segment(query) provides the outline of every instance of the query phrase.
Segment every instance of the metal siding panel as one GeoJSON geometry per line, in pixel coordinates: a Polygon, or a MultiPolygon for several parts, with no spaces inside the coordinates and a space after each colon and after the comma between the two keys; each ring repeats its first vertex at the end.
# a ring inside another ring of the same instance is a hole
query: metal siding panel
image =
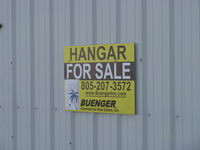
{"type": "MultiPolygon", "coordinates": [[[[3,86],[0,86],[0,132],[3,133],[3,115],[2,111],[3,99],[3,89],[2,91],[3,86]]],[[[3,134],[1,134],[0,137],[0,148],[3,148],[3,134]]],[[[1,35],[0,38],[0,48],[1,52],[0,50],[1,54],[3,52],[2,49],[3,49],[2,42],[3,40],[1,39],[3,39],[1,35]]],[[[3,66],[2,63],[3,65],[2,59],[3,61],[2,56],[4,55],[1,55],[0,58],[0,70],[3,70],[3,66]]],[[[1,74],[0,75],[0,85],[4,85],[3,84],[2,80],[3,81],[2,79],[5,77],[1,74]]],[[[0,11],[0,20],[2,20],[3,9],[0,7],[1,8],[0,11]]],[[[1,1],[0,6],[7,5],[5,4],[2,2],[1,1]]]]}
{"type": "Polygon", "coordinates": [[[36,125],[36,136],[35,134],[36,142],[36,149],[40,150],[45,149],[50,149],[50,97],[50,75],[49,77],[50,72],[50,68],[49,64],[50,64],[49,37],[49,1],[45,0],[43,1],[35,1],[35,27],[36,25],[35,32],[35,49],[36,55],[35,53],[36,63],[35,67],[36,71],[36,84],[35,82],[36,89],[35,91],[36,95],[36,99],[35,103],[36,111],[35,117],[36,125]]]}
{"type": "Polygon", "coordinates": [[[169,1],[163,1],[153,0],[152,2],[148,1],[147,6],[148,6],[147,11],[147,57],[148,64],[147,65],[147,86],[148,92],[147,96],[148,104],[147,108],[148,114],[148,144],[148,149],[168,149],[169,141],[169,134],[170,126],[169,121],[170,123],[169,116],[169,78],[169,48],[169,27],[167,24],[169,21],[168,17],[169,13],[169,1]],[[166,135],[164,134],[168,134],[168,139],[166,135]]]}
{"type": "Polygon", "coordinates": [[[69,27],[69,20],[68,22],[69,16],[69,1],[60,0],[58,1],[54,1],[54,38],[54,67],[55,74],[54,83],[55,89],[54,87],[55,95],[54,93],[55,102],[54,100],[55,108],[55,148],[56,150],[60,150],[67,149],[70,144],[68,138],[71,135],[68,135],[67,129],[69,125],[66,122],[66,113],[64,110],[64,104],[63,106],[64,101],[63,97],[64,93],[63,86],[64,88],[63,79],[63,73],[64,75],[63,68],[63,59],[59,59],[63,57],[63,50],[65,45],[69,45],[69,37],[67,40],[66,35],[69,35],[69,28],[67,29],[65,28],[69,27]]]}
{"type": "Polygon", "coordinates": [[[169,56],[169,60],[170,70],[169,74],[170,84],[170,96],[169,94],[170,100],[170,116],[169,114],[170,120],[170,149],[175,149],[176,138],[175,125],[176,120],[175,115],[175,43],[174,22],[175,15],[174,14],[175,10],[174,9],[174,2],[175,1],[171,0],[169,2],[169,30],[170,28],[169,35],[169,49],[170,47],[169,56]]]}
{"type": "Polygon", "coordinates": [[[17,134],[17,108],[16,110],[17,102],[17,92],[16,88],[17,84],[16,86],[17,81],[16,78],[17,78],[16,74],[17,68],[16,59],[17,61],[16,54],[16,4],[14,0],[12,0],[11,6],[11,10],[12,18],[11,16],[12,22],[12,53],[13,67],[12,72],[13,70],[12,77],[12,128],[13,136],[12,134],[13,140],[13,150],[16,150],[17,148],[17,139],[18,141],[17,134]]]}
{"type": "MultiPolygon", "coordinates": [[[[136,47],[136,55],[137,69],[136,67],[137,72],[137,76],[136,91],[137,89],[136,96],[136,111],[137,115],[135,116],[136,118],[136,150],[141,150],[143,145],[143,119],[142,98],[142,93],[143,89],[142,82],[142,51],[140,50],[142,47],[141,42],[142,44],[142,2],[139,0],[138,0],[134,3],[135,11],[135,19],[127,19],[129,20],[127,23],[127,41],[128,43],[129,38],[135,42],[136,44],[135,49],[136,47]],[[131,23],[129,26],[129,22],[131,22],[131,20],[136,20],[135,22],[133,21],[133,24],[135,24],[135,32],[134,36],[129,31],[133,30],[131,23]]],[[[129,149],[132,149],[133,145],[133,144],[130,137],[129,140],[129,149]]],[[[131,130],[134,119],[129,122],[129,126],[130,130],[131,130]]],[[[127,10],[127,15],[130,15],[130,17],[127,16],[127,18],[132,18],[130,13],[127,10]]],[[[127,5],[130,11],[131,8],[128,3],[127,5]]],[[[130,133],[129,133],[130,135],[132,134],[130,133]]]]}
{"type": "Polygon", "coordinates": [[[17,59],[16,63],[18,68],[16,72],[17,80],[16,82],[17,86],[17,113],[18,117],[17,124],[17,149],[23,150],[28,149],[30,149],[30,93],[29,89],[30,83],[30,61],[29,63],[30,55],[30,50],[29,27],[29,5],[30,7],[29,1],[20,1],[22,2],[16,3],[16,55],[17,59]]]}
{"type": "Polygon", "coordinates": [[[167,1],[163,0],[162,5],[163,10],[162,23],[162,37],[163,35],[162,42],[162,48],[163,50],[161,58],[162,60],[163,66],[161,66],[162,73],[161,78],[163,88],[162,91],[162,106],[161,110],[163,110],[163,115],[162,120],[163,124],[162,129],[162,149],[164,150],[166,150],[170,149],[170,141],[171,137],[169,136],[173,133],[169,131],[174,131],[171,129],[170,122],[171,124],[170,113],[171,104],[170,97],[170,80],[174,81],[170,78],[171,67],[170,64],[170,29],[171,31],[170,24],[170,5],[171,7],[170,2],[169,0],[167,1]]]}
{"type": "Polygon", "coordinates": [[[12,70],[11,57],[12,59],[11,38],[11,1],[1,1],[0,4],[0,21],[3,25],[3,27],[0,31],[0,54],[1,52],[0,59],[0,71],[1,69],[0,78],[0,134],[1,132],[0,139],[0,149],[12,149],[12,137],[11,139],[12,133],[12,99],[11,95],[12,89],[11,83],[12,73],[11,68],[12,70]]]}
{"type": "Polygon", "coordinates": [[[191,105],[192,101],[191,92],[191,59],[192,50],[191,47],[191,33],[192,35],[191,28],[191,8],[192,0],[191,2],[187,1],[183,1],[182,9],[183,11],[183,16],[184,16],[182,21],[183,25],[182,32],[183,33],[182,40],[182,47],[183,45],[182,52],[182,65],[181,63],[182,71],[182,88],[181,86],[182,92],[182,109],[183,117],[182,115],[183,131],[184,131],[182,136],[183,144],[183,150],[186,150],[192,148],[192,135],[190,129],[192,125],[192,121],[191,112],[192,110],[191,105]]]}
{"type": "MultiPolygon", "coordinates": [[[[193,37],[195,33],[199,31],[199,27],[195,31],[192,25],[192,17],[195,17],[191,13],[194,6],[199,5],[194,3],[195,1],[188,2],[184,1],[181,6],[179,1],[175,6],[176,6],[175,10],[177,10],[175,14],[175,52],[175,56],[176,60],[175,63],[176,73],[175,71],[176,77],[176,105],[176,116],[177,120],[176,127],[176,136],[177,134],[176,141],[177,141],[176,145],[176,149],[195,149],[200,147],[200,144],[194,144],[191,142],[199,137],[196,137],[193,140],[194,134],[192,131],[193,126],[198,124],[194,119],[194,113],[195,109],[194,105],[198,105],[198,101],[195,101],[196,94],[198,95],[199,91],[195,94],[195,89],[191,86],[198,86],[199,79],[195,77],[196,83],[192,82],[194,73],[196,76],[199,72],[193,70],[193,67],[196,67],[199,62],[193,66],[192,61],[196,58],[193,56],[194,52],[194,46],[193,41],[195,42],[199,41],[199,33],[197,38],[193,37]]],[[[198,70],[198,68],[195,68],[195,70],[198,70]]],[[[199,18],[199,13],[197,18],[199,18]]],[[[196,25],[200,24],[198,22],[196,25]]],[[[196,118],[199,120],[199,117],[196,118]]],[[[199,12],[199,6],[198,9],[199,12]]]]}
{"type": "Polygon", "coordinates": [[[49,0],[49,50],[50,60],[49,66],[50,64],[49,76],[50,98],[49,96],[50,104],[50,123],[49,121],[50,127],[50,148],[51,150],[55,150],[55,111],[56,109],[54,105],[55,105],[55,101],[54,103],[55,98],[54,96],[55,94],[54,89],[55,85],[54,80],[55,79],[54,72],[55,69],[54,64],[55,51],[54,44],[54,34],[55,36],[54,29],[54,25],[55,19],[54,14],[54,2],[53,0],[49,0]]]}
{"type": "Polygon", "coordinates": [[[200,26],[199,22],[200,20],[199,11],[200,1],[195,0],[192,6],[192,46],[193,51],[192,56],[192,88],[193,110],[192,114],[193,120],[193,126],[190,128],[192,128],[193,138],[192,144],[193,146],[193,150],[198,150],[200,146],[198,139],[200,139],[200,130],[198,129],[200,125],[200,118],[198,114],[199,108],[200,103],[199,105],[200,100],[199,102],[200,93],[199,95],[200,83],[199,77],[200,75],[200,67],[198,67],[198,64],[200,64],[200,58],[199,60],[200,52],[199,50],[200,48],[199,42],[200,38],[200,31],[199,26],[200,26]]]}
{"type": "MultiPolygon", "coordinates": [[[[1,87],[0,85],[0,128],[0,132],[3,133],[3,113],[2,109],[3,101],[3,90],[2,90],[3,88],[3,80],[1,80],[5,77],[1,74],[0,75],[0,84],[1,86],[2,85],[1,87]]],[[[0,137],[0,148],[3,148],[3,134],[1,134],[0,137]]],[[[2,63],[3,65],[2,56],[4,55],[1,55],[0,58],[0,70],[3,70],[3,66],[2,63]]],[[[2,49],[3,49],[2,42],[3,40],[1,39],[3,39],[1,35],[0,38],[0,47],[1,53],[3,52],[2,49]]],[[[0,19],[2,19],[2,14],[4,13],[0,12],[0,19]]],[[[1,1],[0,6],[3,6],[3,4],[1,1]]],[[[3,10],[1,7],[1,11],[3,10]]]]}
{"type": "Polygon", "coordinates": [[[153,15],[153,4],[152,0],[151,1],[147,1],[147,22],[146,20],[147,26],[146,34],[147,41],[146,46],[147,52],[146,56],[147,66],[147,73],[146,71],[147,77],[147,84],[146,82],[147,90],[147,109],[146,107],[148,115],[147,124],[147,148],[150,150],[154,150],[154,144],[155,140],[154,131],[154,117],[152,117],[154,114],[154,81],[153,83],[154,79],[153,59],[154,54],[153,52],[154,48],[153,41],[153,34],[154,30],[153,25],[154,20],[153,15]]]}
{"type": "Polygon", "coordinates": [[[161,20],[163,12],[162,3],[162,2],[157,0],[153,0],[152,3],[152,27],[151,25],[152,31],[151,37],[152,39],[152,50],[151,55],[152,63],[150,67],[152,70],[152,85],[148,85],[153,89],[152,93],[153,97],[152,102],[152,107],[150,104],[150,106],[152,110],[151,116],[152,120],[152,133],[148,135],[150,140],[153,137],[152,145],[152,149],[156,149],[157,150],[162,149],[162,128],[163,124],[162,119],[163,112],[161,111],[162,109],[162,87],[163,89],[161,76],[162,76],[162,51],[163,53],[162,46],[162,34],[161,36],[162,30],[162,24],[161,20]]]}
{"type": "Polygon", "coordinates": [[[12,106],[12,74],[13,68],[12,63],[13,65],[12,54],[12,36],[12,29],[11,8],[11,0],[8,0],[7,3],[7,7],[5,7],[7,11],[7,15],[5,19],[6,24],[8,25],[7,29],[7,39],[5,43],[7,42],[7,52],[9,56],[7,62],[11,65],[9,66],[8,67],[9,71],[8,76],[8,84],[9,86],[7,90],[8,96],[8,104],[7,108],[8,113],[8,117],[5,118],[9,120],[8,124],[6,124],[8,131],[7,130],[8,141],[6,141],[6,148],[8,149],[12,149],[13,145],[13,141],[12,124],[12,106]]]}
{"type": "Polygon", "coordinates": [[[31,148],[29,149],[34,150],[35,150],[35,137],[36,133],[35,126],[35,29],[34,31],[35,27],[34,25],[35,21],[34,12],[35,5],[34,1],[30,1],[30,81],[31,79],[30,84],[30,112],[31,110],[30,119],[30,137],[31,143],[30,143],[31,148]]]}
{"type": "Polygon", "coordinates": [[[179,87],[183,86],[181,84],[182,75],[181,77],[181,55],[182,45],[181,41],[182,33],[181,31],[182,27],[182,18],[181,5],[182,5],[181,1],[175,1],[174,6],[174,24],[175,44],[175,82],[175,105],[176,121],[177,119],[175,126],[176,124],[175,132],[176,130],[176,137],[175,142],[176,140],[175,146],[176,144],[176,150],[181,150],[182,148],[182,142],[181,138],[182,134],[182,120],[181,122],[182,115],[182,111],[181,107],[182,103],[181,102],[182,98],[181,94],[181,88],[179,87]]]}
{"type": "Polygon", "coordinates": [[[154,150],[157,150],[162,149],[162,129],[163,123],[161,119],[162,117],[162,98],[161,94],[163,86],[162,85],[161,75],[162,73],[162,58],[161,60],[163,50],[162,49],[162,37],[161,32],[162,34],[162,27],[161,29],[162,23],[161,24],[162,13],[163,9],[161,5],[162,4],[161,1],[157,0],[153,0],[153,19],[152,29],[153,31],[152,35],[153,41],[152,42],[153,47],[152,52],[152,64],[151,68],[153,69],[153,83],[152,88],[154,89],[153,92],[153,111],[152,115],[153,121],[153,135],[149,135],[149,138],[151,138],[151,136],[154,136],[153,147],[154,150]]]}
{"type": "Polygon", "coordinates": [[[5,125],[8,127],[8,131],[7,133],[8,137],[9,137],[7,142],[6,143],[7,145],[5,146],[9,149],[12,149],[13,147],[13,134],[12,129],[13,119],[12,98],[12,90],[13,82],[12,84],[13,74],[13,67],[12,50],[12,10],[11,12],[12,5],[12,1],[10,0],[9,0],[5,2],[7,2],[7,7],[5,7],[7,11],[7,16],[5,20],[6,23],[7,21],[7,33],[8,39],[6,41],[8,46],[7,49],[7,53],[9,53],[9,56],[7,62],[11,63],[10,64],[9,68],[8,66],[9,71],[8,78],[9,76],[8,82],[9,86],[8,91],[7,91],[9,95],[8,108],[8,112],[9,116],[5,118],[8,119],[9,119],[9,123],[5,125]]]}
{"type": "MultiPolygon", "coordinates": [[[[148,134],[147,113],[148,113],[147,106],[147,94],[148,90],[147,85],[147,62],[148,64],[147,55],[147,11],[148,13],[147,8],[148,5],[146,0],[144,0],[142,1],[141,10],[141,19],[142,17],[141,24],[142,28],[141,33],[141,42],[142,58],[139,60],[142,61],[141,74],[142,82],[140,82],[141,84],[142,89],[141,91],[142,95],[142,99],[141,103],[142,107],[142,129],[143,127],[142,136],[142,149],[147,149],[148,145],[148,137],[147,139],[148,134]]],[[[138,77],[137,78],[138,80],[138,77]]]]}
{"type": "Polygon", "coordinates": [[[40,90],[38,84],[40,83],[39,72],[39,66],[40,68],[39,59],[39,27],[38,19],[39,17],[39,6],[38,1],[35,1],[34,4],[34,44],[35,52],[34,50],[35,62],[35,84],[35,104],[35,120],[34,125],[35,123],[35,146],[34,148],[39,150],[40,142],[40,137],[39,132],[40,134],[39,125],[40,120],[39,109],[40,109],[39,105],[40,97],[39,92],[40,90]]]}
{"type": "Polygon", "coordinates": [[[17,102],[17,106],[16,104],[17,112],[17,116],[18,116],[16,124],[17,124],[17,145],[16,150],[22,149],[22,113],[23,103],[20,101],[24,98],[23,97],[25,94],[22,95],[23,87],[23,78],[24,78],[21,74],[23,71],[24,66],[26,57],[24,57],[20,58],[20,55],[24,55],[25,48],[25,44],[21,44],[24,39],[24,33],[25,32],[21,31],[25,29],[25,23],[24,25],[25,20],[24,15],[25,13],[23,7],[22,8],[19,6],[22,6],[22,3],[16,3],[16,63],[17,67],[16,74],[16,84],[17,102]],[[21,35],[21,36],[18,35],[22,34],[21,35]]]}

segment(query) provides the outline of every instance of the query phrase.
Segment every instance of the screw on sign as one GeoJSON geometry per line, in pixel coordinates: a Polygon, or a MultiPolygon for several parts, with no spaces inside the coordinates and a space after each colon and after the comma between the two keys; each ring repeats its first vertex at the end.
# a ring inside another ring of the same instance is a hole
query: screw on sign
{"type": "Polygon", "coordinates": [[[0,23],[0,30],[3,26],[2,23],[1,25],[0,23]]]}

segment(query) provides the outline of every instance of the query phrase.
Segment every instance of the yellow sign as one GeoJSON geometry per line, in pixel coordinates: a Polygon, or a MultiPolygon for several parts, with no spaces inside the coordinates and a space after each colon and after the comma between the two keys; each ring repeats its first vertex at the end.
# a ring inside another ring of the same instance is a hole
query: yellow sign
{"type": "Polygon", "coordinates": [[[64,46],[64,80],[65,92],[65,110],[69,111],[86,112],[108,113],[123,114],[135,114],[135,89],[136,67],[134,56],[134,43],[128,43],[126,44],[107,44],[95,45],[73,46],[64,46]]]}

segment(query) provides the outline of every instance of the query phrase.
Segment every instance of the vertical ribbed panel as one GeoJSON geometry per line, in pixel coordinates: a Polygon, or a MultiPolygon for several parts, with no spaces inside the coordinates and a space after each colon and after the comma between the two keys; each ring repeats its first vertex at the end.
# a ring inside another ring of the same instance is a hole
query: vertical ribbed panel
{"type": "Polygon", "coordinates": [[[199,150],[200,128],[200,99],[200,66],[200,0],[84,0],[0,0],[0,23],[4,24],[0,31],[0,150],[97,150],[199,150]],[[135,42],[137,70],[136,116],[124,115],[68,112],[64,112],[64,91],[63,50],[66,45],[88,45],[93,44],[124,43],[135,42]]]}
{"type": "Polygon", "coordinates": [[[146,94],[147,102],[147,112],[148,116],[147,123],[147,131],[148,137],[147,146],[149,150],[170,149],[170,100],[169,84],[170,80],[169,76],[170,72],[170,68],[169,63],[170,65],[169,48],[169,1],[165,0],[151,0],[147,2],[147,22],[146,20],[147,28],[147,33],[146,31],[147,41],[146,45],[147,53],[147,82],[147,96],[146,94]]]}
{"type": "Polygon", "coordinates": [[[0,149],[7,149],[11,150],[13,146],[13,136],[12,127],[13,129],[12,122],[13,117],[12,108],[12,57],[12,14],[11,10],[12,8],[12,4],[11,0],[7,0],[9,1],[0,1],[0,22],[4,28],[0,28],[0,149]],[[2,29],[6,28],[6,30],[2,29]]]}
{"type": "Polygon", "coordinates": [[[16,75],[15,81],[16,85],[14,90],[16,90],[16,97],[12,98],[15,99],[16,103],[16,116],[17,114],[16,126],[17,127],[12,130],[17,130],[16,133],[17,137],[15,137],[16,143],[16,147],[13,148],[15,149],[19,149],[23,150],[30,149],[30,130],[31,132],[30,125],[31,120],[30,115],[30,80],[30,61],[29,61],[31,56],[30,55],[30,19],[29,20],[30,14],[30,5],[29,1],[25,0],[23,0],[19,2],[15,2],[15,34],[16,34],[15,41],[16,43],[14,48],[15,52],[16,59],[14,63],[17,69],[15,70],[14,75],[16,75]]]}

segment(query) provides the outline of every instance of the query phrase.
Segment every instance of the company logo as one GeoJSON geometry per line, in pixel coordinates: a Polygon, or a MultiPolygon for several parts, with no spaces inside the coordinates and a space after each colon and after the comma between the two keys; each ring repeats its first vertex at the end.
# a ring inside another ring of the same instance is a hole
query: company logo
{"type": "Polygon", "coordinates": [[[79,109],[78,106],[79,99],[78,92],[74,90],[71,89],[71,90],[68,94],[70,102],[69,103],[69,107],[75,107],[77,111],[79,109]]]}

